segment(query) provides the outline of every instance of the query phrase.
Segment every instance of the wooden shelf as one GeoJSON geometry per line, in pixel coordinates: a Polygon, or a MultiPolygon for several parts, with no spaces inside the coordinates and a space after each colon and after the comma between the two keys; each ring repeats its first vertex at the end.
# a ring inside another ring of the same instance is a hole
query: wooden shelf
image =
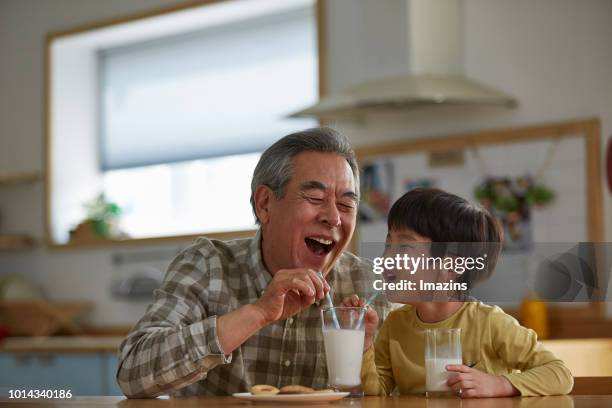
{"type": "Polygon", "coordinates": [[[25,183],[30,183],[38,181],[42,178],[40,172],[28,171],[4,171],[0,170],[0,185],[14,184],[25,183]]]}
{"type": "Polygon", "coordinates": [[[77,353],[118,352],[120,344],[127,334],[127,332],[119,336],[91,336],[87,335],[65,336],[49,336],[45,337],[39,336],[34,337],[30,336],[11,337],[7,337],[0,348],[0,353],[77,353]]]}
{"type": "Polygon", "coordinates": [[[49,336],[54,334],[61,330],[65,330],[72,334],[80,334],[83,330],[76,321],[80,317],[92,306],[91,302],[82,301],[62,302],[53,302],[44,300],[24,301],[14,300],[16,301],[4,301],[0,302],[0,312],[3,317],[3,323],[7,328],[9,333],[13,336],[49,336]]]}
{"type": "Polygon", "coordinates": [[[0,234],[0,251],[7,251],[14,250],[27,249],[32,248],[35,244],[34,238],[28,235],[22,234],[0,234]]]}
{"type": "Polygon", "coordinates": [[[222,232],[217,232],[170,236],[141,238],[111,239],[103,239],[93,242],[70,241],[66,243],[47,242],[47,246],[54,250],[89,249],[93,248],[119,246],[144,245],[169,244],[179,242],[189,242],[201,237],[205,237],[210,239],[227,240],[242,238],[252,238],[257,231],[253,229],[251,230],[246,230],[222,232]]]}

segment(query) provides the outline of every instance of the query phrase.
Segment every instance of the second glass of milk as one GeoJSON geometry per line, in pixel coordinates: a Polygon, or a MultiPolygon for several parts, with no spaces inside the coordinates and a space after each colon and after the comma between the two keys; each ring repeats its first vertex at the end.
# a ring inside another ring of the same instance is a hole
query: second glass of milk
{"type": "Polygon", "coordinates": [[[450,377],[453,373],[446,370],[446,365],[462,365],[461,329],[458,328],[454,329],[431,329],[425,330],[425,359],[426,381],[426,397],[439,396],[449,396],[454,395],[453,391],[448,387],[447,382],[450,377]]]}
{"type": "Polygon", "coordinates": [[[360,375],[365,334],[363,320],[364,308],[356,307],[334,307],[321,310],[323,335],[330,388],[340,391],[350,391],[350,397],[363,397],[360,375]]]}

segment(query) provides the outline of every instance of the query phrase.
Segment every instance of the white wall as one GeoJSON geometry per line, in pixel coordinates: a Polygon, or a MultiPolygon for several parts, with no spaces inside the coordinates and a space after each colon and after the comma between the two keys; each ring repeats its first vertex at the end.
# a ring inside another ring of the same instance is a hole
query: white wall
{"type": "MultiPolygon", "coordinates": [[[[604,140],[612,133],[612,2],[608,0],[511,0],[466,0],[466,25],[465,62],[467,74],[512,93],[521,104],[513,111],[446,109],[377,116],[359,124],[341,124],[357,145],[432,134],[437,135],[471,130],[514,126],[596,116],[601,117],[604,140]]],[[[2,0],[0,6],[0,168],[14,170],[43,170],[43,72],[44,36],[48,32],[180,2],[156,0],[58,0],[46,1],[24,0],[2,0]]],[[[40,246],[35,250],[0,255],[0,274],[14,272],[36,279],[55,299],[91,299],[97,304],[91,319],[95,324],[130,324],[141,315],[145,305],[113,301],[108,293],[110,281],[122,273],[111,264],[112,250],[68,250],[51,252],[40,246]]],[[[386,73],[399,73],[405,68],[404,51],[369,53],[349,43],[359,36],[350,35],[359,13],[352,9],[356,1],[334,0],[329,9],[330,63],[330,88],[336,89],[369,76],[382,62],[386,73]],[[369,61],[370,55],[376,55],[377,61],[369,61]]],[[[0,192],[0,210],[3,214],[2,230],[22,230],[43,238],[43,194],[41,185],[3,188],[0,192]]],[[[612,240],[612,200],[606,191],[605,198],[607,240],[612,240]]]]}
{"type": "MultiPolygon", "coordinates": [[[[53,0],[49,1],[31,0],[2,0],[0,4],[0,101],[0,169],[44,171],[44,128],[43,119],[44,77],[43,66],[46,34],[94,22],[181,3],[180,1],[160,0],[53,0]]],[[[96,305],[89,317],[94,324],[131,324],[141,316],[146,305],[142,302],[115,301],[110,296],[109,289],[112,280],[120,277],[125,272],[111,263],[112,254],[118,251],[111,249],[50,251],[40,245],[35,250],[0,254],[0,274],[18,273],[37,282],[52,299],[91,300],[96,305]]],[[[35,185],[13,186],[0,188],[1,231],[27,232],[42,240],[44,235],[44,204],[42,183],[35,185]]],[[[133,252],[142,248],[123,248],[119,252],[133,252]]],[[[172,249],[181,244],[176,244],[165,247],[172,249]]]]}
{"type": "MultiPolygon", "coordinates": [[[[371,144],[406,138],[415,138],[430,135],[442,135],[482,129],[504,128],[593,117],[599,117],[602,123],[602,163],[604,158],[603,149],[612,132],[612,2],[607,0],[595,0],[584,2],[577,0],[465,0],[464,24],[465,28],[464,61],[467,76],[503,90],[516,98],[520,105],[512,110],[496,108],[440,108],[399,113],[370,115],[362,122],[336,124],[351,135],[354,144],[371,144]]],[[[361,16],[353,10],[350,15],[343,14],[342,7],[348,2],[342,0],[329,7],[330,21],[330,87],[335,90],[362,80],[375,77],[377,72],[395,73],[405,68],[404,53],[383,52],[381,43],[374,57],[351,44],[353,38],[364,38],[372,42],[370,33],[355,28],[355,22],[361,16]],[[352,35],[334,35],[335,32],[350,32],[352,35]]],[[[612,238],[612,198],[604,182],[605,237],[609,242],[612,238]]],[[[368,0],[354,0],[358,3],[368,0]]]]}

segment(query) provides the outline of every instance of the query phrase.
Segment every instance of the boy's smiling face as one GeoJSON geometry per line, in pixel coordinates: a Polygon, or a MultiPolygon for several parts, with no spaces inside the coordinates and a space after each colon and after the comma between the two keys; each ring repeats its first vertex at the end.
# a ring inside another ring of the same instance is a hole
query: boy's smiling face
{"type": "MultiPolygon", "coordinates": [[[[401,229],[399,230],[389,230],[386,238],[384,258],[394,258],[398,255],[403,258],[405,254],[408,258],[422,258],[430,256],[430,249],[431,239],[421,235],[409,229],[401,229]]],[[[419,268],[411,274],[412,272],[404,269],[398,270],[384,270],[383,275],[384,281],[390,283],[405,280],[414,282],[417,287],[420,280],[424,279],[424,273],[429,272],[419,268]]],[[[390,302],[409,304],[413,305],[419,298],[419,291],[389,290],[384,292],[390,302]]]]}

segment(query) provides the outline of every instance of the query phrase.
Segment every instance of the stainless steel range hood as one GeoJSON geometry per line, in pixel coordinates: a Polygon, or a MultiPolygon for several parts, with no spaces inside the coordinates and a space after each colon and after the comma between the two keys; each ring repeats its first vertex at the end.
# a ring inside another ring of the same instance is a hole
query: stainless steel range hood
{"type": "MultiPolygon", "coordinates": [[[[299,117],[312,116],[322,118],[344,117],[376,111],[403,110],[429,106],[452,105],[468,105],[512,107],[517,104],[514,98],[490,86],[465,77],[463,73],[463,0],[399,0],[365,3],[371,0],[363,0],[351,4],[364,7],[363,18],[372,18],[380,24],[390,21],[398,21],[396,13],[402,13],[403,17],[399,21],[406,25],[399,30],[405,35],[409,71],[405,75],[372,79],[358,83],[323,98],[316,104],[294,113],[290,117],[299,117]]],[[[381,46],[394,42],[378,38],[376,42],[381,46]]]]}

